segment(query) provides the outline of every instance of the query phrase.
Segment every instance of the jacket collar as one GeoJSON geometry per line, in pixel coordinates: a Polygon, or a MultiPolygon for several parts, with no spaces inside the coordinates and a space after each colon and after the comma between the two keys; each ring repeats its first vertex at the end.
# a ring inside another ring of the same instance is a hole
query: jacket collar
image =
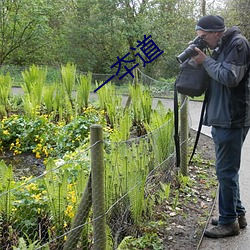
{"type": "Polygon", "coordinates": [[[230,41],[232,37],[241,33],[240,29],[236,26],[234,26],[230,28],[226,31],[225,32],[222,38],[221,47],[226,46],[224,45],[228,43],[228,41],[230,41]]]}
{"type": "Polygon", "coordinates": [[[236,26],[234,26],[225,31],[224,35],[222,37],[220,42],[219,40],[219,44],[218,47],[214,49],[213,54],[213,58],[217,58],[218,56],[221,52],[223,48],[224,47],[228,44],[229,40],[230,42],[232,38],[233,37],[237,35],[242,33],[241,32],[240,29],[236,26]]]}

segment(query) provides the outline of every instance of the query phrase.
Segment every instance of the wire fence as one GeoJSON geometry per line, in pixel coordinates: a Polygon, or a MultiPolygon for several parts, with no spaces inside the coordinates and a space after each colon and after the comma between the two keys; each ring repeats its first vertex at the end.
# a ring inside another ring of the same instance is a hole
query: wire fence
{"type": "MultiPolygon", "coordinates": [[[[143,137],[121,142],[104,142],[105,152],[105,191],[106,197],[105,214],[95,219],[91,207],[94,198],[98,204],[101,200],[99,196],[90,198],[94,188],[89,181],[91,169],[89,165],[89,159],[91,147],[81,152],[82,160],[74,162],[66,162],[60,163],[48,162],[44,173],[36,177],[25,179],[19,187],[14,189],[10,188],[13,177],[6,173],[2,184],[7,190],[0,195],[0,202],[2,209],[11,215],[6,217],[1,216],[1,249],[12,249],[13,245],[32,244],[35,249],[90,249],[99,241],[103,242],[102,235],[98,235],[94,242],[93,224],[105,215],[107,224],[106,229],[108,240],[103,240],[109,244],[106,248],[92,248],[95,249],[117,249],[122,240],[128,236],[136,234],[137,227],[141,222],[154,216],[154,203],[161,190],[160,183],[170,183],[174,168],[174,146],[172,140],[165,141],[164,135],[169,129],[169,124],[164,124],[162,127],[143,137]],[[70,234],[74,245],[65,244],[70,234]],[[159,158],[164,159],[159,162],[159,158]]],[[[102,183],[96,183],[97,187],[102,183]]]]}
{"type": "MultiPolygon", "coordinates": [[[[144,233],[138,229],[141,222],[152,219],[155,215],[154,206],[163,197],[162,183],[169,184],[176,173],[173,134],[173,115],[167,122],[143,136],[123,141],[113,141],[98,137],[88,148],[78,149],[74,154],[74,159],[68,158],[56,161],[49,159],[43,167],[43,174],[36,176],[24,177],[18,180],[19,186],[13,188],[16,181],[13,169],[2,161],[0,168],[0,211],[0,243],[1,249],[99,249],[118,249],[130,237],[144,233]],[[103,176],[94,181],[96,174],[102,173],[102,169],[97,169],[93,174],[93,168],[97,165],[103,169],[103,176]],[[97,210],[104,205],[104,212],[97,210]],[[103,193],[105,200],[103,205],[103,193]]],[[[142,74],[143,82],[155,80],[142,74]]],[[[185,99],[179,109],[186,109],[187,99],[185,99]]],[[[182,146],[187,143],[185,137],[182,141],[182,146]]]]}

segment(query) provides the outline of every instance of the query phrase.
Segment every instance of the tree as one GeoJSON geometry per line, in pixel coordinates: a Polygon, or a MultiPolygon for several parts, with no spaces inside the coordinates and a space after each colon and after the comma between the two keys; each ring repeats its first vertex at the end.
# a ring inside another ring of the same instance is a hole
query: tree
{"type": "Polygon", "coordinates": [[[76,14],[72,19],[68,28],[69,33],[65,50],[70,60],[74,60],[84,72],[89,70],[100,73],[114,73],[114,69],[110,69],[111,65],[116,62],[117,56],[121,57],[130,51],[131,55],[128,59],[134,58],[136,52],[129,48],[137,46],[137,40],[143,39],[144,35],[151,36],[160,49],[164,50],[164,55],[145,68],[139,68],[152,76],[156,76],[163,75],[167,77],[175,75],[178,68],[177,62],[175,58],[177,49],[180,51],[194,36],[194,32],[187,33],[188,28],[193,31],[194,24],[193,11],[193,1],[184,2],[180,0],[140,0],[136,1],[124,0],[78,0],[76,7],[76,14]],[[175,70],[173,70],[173,62],[176,63],[175,70]]]}
{"type": "MultiPolygon", "coordinates": [[[[0,66],[7,60],[15,53],[27,43],[37,38],[39,34],[43,33],[43,25],[45,18],[46,9],[40,5],[39,6],[40,1],[18,0],[9,0],[5,1],[0,1],[0,34],[1,32],[0,41],[1,45],[0,52],[0,66]]],[[[35,46],[27,50],[26,53],[31,53],[38,48],[42,46],[40,39],[38,44],[32,44],[35,46]]]]}
{"type": "Polygon", "coordinates": [[[243,34],[249,39],[250,39],[250,2],[247,0],[224,0],[222,14],[225,19],[226,24],[228,27],[233,26],[239,26],[243,34]]]}

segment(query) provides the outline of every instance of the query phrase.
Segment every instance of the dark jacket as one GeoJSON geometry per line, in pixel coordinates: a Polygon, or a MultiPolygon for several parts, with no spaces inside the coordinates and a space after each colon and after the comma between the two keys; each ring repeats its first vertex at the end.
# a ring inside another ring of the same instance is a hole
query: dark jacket
{"type": "Polygon", "coordinates": [[[250,126],[250,77],[249,73],[250,57],[250,46],[247,40],[240,34],[240,30],[236,27],[233,27],[225,32],[218,50],[214,50],[212,57],[207,57],[203,64],[211,79],[209,87],[207,107],[204,119],[204,125],[213,126],[217,126],[225,128],[238,128],[248,126],[250,126]]]}

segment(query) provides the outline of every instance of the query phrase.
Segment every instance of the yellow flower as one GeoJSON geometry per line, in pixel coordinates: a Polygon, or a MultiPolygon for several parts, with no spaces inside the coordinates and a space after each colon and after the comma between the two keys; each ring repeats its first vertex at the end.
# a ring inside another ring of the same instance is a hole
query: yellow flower
{"type": "Polygon", "coordinates": [[[29,191],[33,191],[37,190],[37,185],[33,183],[30,183],[30,184],[26,186],[26,189],[29,191]]]}
{"type": "Polygon", "coordinates": [[[74,195],[72,195],[71,199],[72,203],[76,203],[76,196],[74,195]]]}
{"type": "Polygon", "coordinates": [[[9,135],[10,134],[8,130],[4,130],[3,133],[5,135],[9,135]]]}
{"type": "Polygon", "coordinates": [[[13,212],[17,211],[17,208],[13,207],[12,209],[12,213],[13,212]]]}
{"type": "Polygon", "coordinates": [[[16,151],[15,149],[13,154],[16,155],[21,154],[23,152],[21,151],[20,151],[16,149],[16,151]]]}
{"type": "Polygon", "coordinates": [[[65,215],[66,215],[70,217],[71,218],[75,217],[74,216],[73,207],[72,205],[68,205],[65,212],[64,211],[65,215]]]}
{"type": "Polygon", "coordinates": [[[37,201],[40,201],[41,199],[41,193],[37,194],[35,196],[35,194],[31,196],[37,201]]]}
{"type": "Polygon", "coordinates": [[[46,147],[43,147],[43,150],[42,150],[46,157],[48,157],[49,154],[46,147]]]}
{"type": "Polygon", "coordinates": [[[36,152],[36,158],[40,159],[41,157],[40,153],[38,152],[36,152]]]}
{"type": "Polygon", "coordinates": [[[105,110],[101,110],[100,113],[101,115],[105,115],[106,111],[105,113],[105,110]]]}

